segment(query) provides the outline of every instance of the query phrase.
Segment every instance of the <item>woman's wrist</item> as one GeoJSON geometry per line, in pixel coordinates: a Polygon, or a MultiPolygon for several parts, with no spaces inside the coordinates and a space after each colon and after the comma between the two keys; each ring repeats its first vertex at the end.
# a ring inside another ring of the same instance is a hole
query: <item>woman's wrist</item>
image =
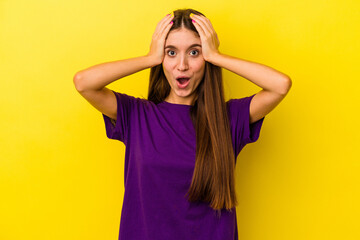
{"type": "Polygon", "coordinates": [[[159,62],[157,58],[156,58],[151,55],[147,55],[149,54],[145,55],[144,58],[147,60],[144,60],[148,63],[147,64],[149,67],[150,68],[161,64],[163,62],[159,62]]]}

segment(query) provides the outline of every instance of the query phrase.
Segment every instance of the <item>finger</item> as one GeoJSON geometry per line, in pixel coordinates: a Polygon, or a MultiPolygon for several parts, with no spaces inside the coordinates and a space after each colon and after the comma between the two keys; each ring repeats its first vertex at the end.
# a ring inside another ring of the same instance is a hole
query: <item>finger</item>
{"type": "Polygon", "coordinates": [[[209,19],[205,17],[203,17],[206,21],[208,24],[208,26],[215,34],[216,32],[210,20],[211,19],[209,19]]]}
{"type": "Polygon", "coordinates": [[[194,19],[202,28],[205,34],[205,36],[209,37],[214,33],[210,27],[209,29],[208,23],[204,18],[204,17],[199,15],[193,14],[195,15],[192,15],[194,19]]]}
{"type": "Polygon", "coordinates": [[[164,17],[158,24],[156,32],[158,34],[162,32],[164,27],[170,22],[173,17],[174,16],[168,15],[164,17]]]}
{"type": "Polygon", "coordinates": [[[166,20],[165,19],[170,15],[167,15],[161,19],[157,24],[154,32],[156,32],[159,28],[162,22],[166,20]]]}
{"type": "Polygon", "coordinates": [[[197,21],[195,20],[194,19],[193,24],[198,32],[200,36],[201,39],[205,39],[206,36],[204,31],[197,21]]]}
{"type": "Polygon", "coordinates": [[[172,20],[174,16],[168,15],[166,16],[158,23],[156,28],[155,31],[154,35],[156,35],[156,36],[160,34],[160,36],[163,30],[165,26],[166,27],[168,23],[172,20]]]}
{"type": "Polygon", "coordinates": [[[166,21],[164,23],[161,29],[160,30],[160,35],[163,35],[164,32],[168,32],[169,25],[171,28],[172,24],[173,23],[171,23],[174,17],[175,16],[170,16],[170,18],[166,21]]]}
{"type": "Polygon", "coordinates": [[[165,25],[165,27],[161,34],[161,38],[164,39],[165,39],[165,38],[167,35],[173,24],[173,23],[170,22],[166,27],[165,25]]]}
{"type": "Polygon", "coordinates": [[[202,28],[207,30],[207,33],[210,35],[207,35],[208,37],[215,36],[215,39],[212,39],[215,41],[215,45],[219,46],[220,44],[217,34],[212,25],[209,19],[201,15],[195,15],[194,19],[196,16],[199,23],[202,27],[202,28]],[[202,23],[204,24],[201,24],[202,23]]]}

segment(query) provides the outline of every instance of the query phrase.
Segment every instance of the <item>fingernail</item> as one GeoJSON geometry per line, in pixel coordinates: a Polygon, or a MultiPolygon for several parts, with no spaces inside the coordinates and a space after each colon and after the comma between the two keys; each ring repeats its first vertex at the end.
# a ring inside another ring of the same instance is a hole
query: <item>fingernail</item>
{"type": "Polygon", "coordinates": [[[189,16],[192,18],[194,14],[192,12],[189,16]]]}
{"type": "Polygon", "coordinates": [[[172,11],[171,13],[171,17],[175,16],[174,15],[172,11]]]}
{"type": "Polygon", "coordinates": [[[173,21],[172,21],[168,24],[173,24],[173,21]]]}
{"type": "Polygon", "coordinates": [[[192,20],[192,22],[195,22],[195,20],[192,20]]]}
{"type": "Polygon", "coordinates": [[[167,16],[171,15],[169,14],[165,15],[167,16]]]}

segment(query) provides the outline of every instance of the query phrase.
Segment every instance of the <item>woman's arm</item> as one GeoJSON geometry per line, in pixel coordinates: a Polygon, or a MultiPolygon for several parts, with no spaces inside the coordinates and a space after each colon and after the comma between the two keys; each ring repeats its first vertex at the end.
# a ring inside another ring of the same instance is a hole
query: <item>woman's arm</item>
{"type": "Polygon", "coordinates": [[[261,64],[256,63],[237,58],[220,53],[218,49],[220,43],[217,35],[209,19],[204,16],[195,14],[190,14],[190,18],[193,18],[193,23],[200,36],[202,48],[202,55],[205,60],[220,67],[225,68],[249,80],[255,84],[263,88],[264,90],[282,95],[287,93],[291,86],[291,81],[288,76],[276,70],[261,64]]]}
{"type": "Polygon", "coordinates": [[[91,105],[104,114],[114,120],[117,120],[117,101],[116,97],[112,91],[105,86],[116,80],[151,66],[153,61],[145,56],[141,57],[104,63],[103,63],[90,67],[75,74],[74,79],[73,79],[75,87],[82,97],[84,97],[91,105]]]}
{"type": "Polygon", "coordinates": [[[173,17],[173,15],[167,15],[159,22],[156,28],[151,41],[150,50],[147,55],[128,59],[102,63],[77,72],[73,78],[74,85],[78,92],[92,105],[101,112],[112,119],[117,121],[117,100],[115,92],[105,87],[114,81],[144,69],[156,66],[162,63],[164,55],[164,49],[165,39],[172,24],[169,24],[173,17]]]}
{"type": "Polygon", "coordinates": [[[76,89],[80,92],[87,90],[102,90],[107,85],[116,80],[132,74],[141,70],[159,65],[163,62],[165,39],[172,25],[170,22],[175,16],[168,14],[159,22],[153,34],[149,52],[147,55],[128,59],[99,64],[78,72],[74,77],[74,82],[76,89]]]}
{"type": "Polygon", "coordinates": [[[215,65],[225,68],[230,71],[247,79],[265,90],[269,91],[283,95],[287,93],[291,87],[291,83],[290,77],[274,69],[264,65],[257,63],[230,56],[222,53],[217,53],[209,62],[215,65]]]}
{"type": "Polygon", "coordinates": [[[290,77],[276,70],[264,65],[229,56],[224,54],[219,53],[214,55],[215,57],[208,60],[214,64],[227,69],[247,79],[262,88],[262,90],[255,94],[250,104],[250,123],[255,122],[262,118],[273,110],[284,98],[292,86],[292,82],[290,77]]]}
{"type": "Polygon", "coordinates": [[[99,64],[80,71],[75,74],[74,78],[74,82],[75,86],[78,91],[93,90],[101,90],[107,85],[119,79],[132,74],[141,70],[152,67],[158,65],[151,56],[146,55],[143,56],[127,59],[109,62],[99,64]]]}
{"type": "Polygon", "coordinates": [[[195,14],[190,16],[193,20],[194,25],[198,31],[201,39],[202,47],[202,55],[205,60],[213,64],[227,69],[249,80],[263,89],[252,98],[250,105],[250,123],[255,122],[262,118],[276,107],[282,100],[290,89],[292,84],[290,77],[276,70],[264,65],[237,58],[220,53],[218,49],[220,43],[217,35],[209,19],[204,16],[195,14]]]}

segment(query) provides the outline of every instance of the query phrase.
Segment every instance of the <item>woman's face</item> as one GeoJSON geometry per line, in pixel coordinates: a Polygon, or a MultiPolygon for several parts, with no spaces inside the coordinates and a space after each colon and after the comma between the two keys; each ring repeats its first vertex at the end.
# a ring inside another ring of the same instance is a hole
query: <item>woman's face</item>
{"type": "Polygon", "coordinates": [[[170,95],[164,100],[171,103],[190,105],[196,93],[196,89],[204,76],[205,62],[204,58],[202,56],[201,42],[200,38],[196,33],[185,28],[170,31],[165,42],[165,54],[162,65],[164,73],[171,87],[170,95]],[[186,77],[190,79],[184,79],[176,80],[180,77],[186,77]]]}

